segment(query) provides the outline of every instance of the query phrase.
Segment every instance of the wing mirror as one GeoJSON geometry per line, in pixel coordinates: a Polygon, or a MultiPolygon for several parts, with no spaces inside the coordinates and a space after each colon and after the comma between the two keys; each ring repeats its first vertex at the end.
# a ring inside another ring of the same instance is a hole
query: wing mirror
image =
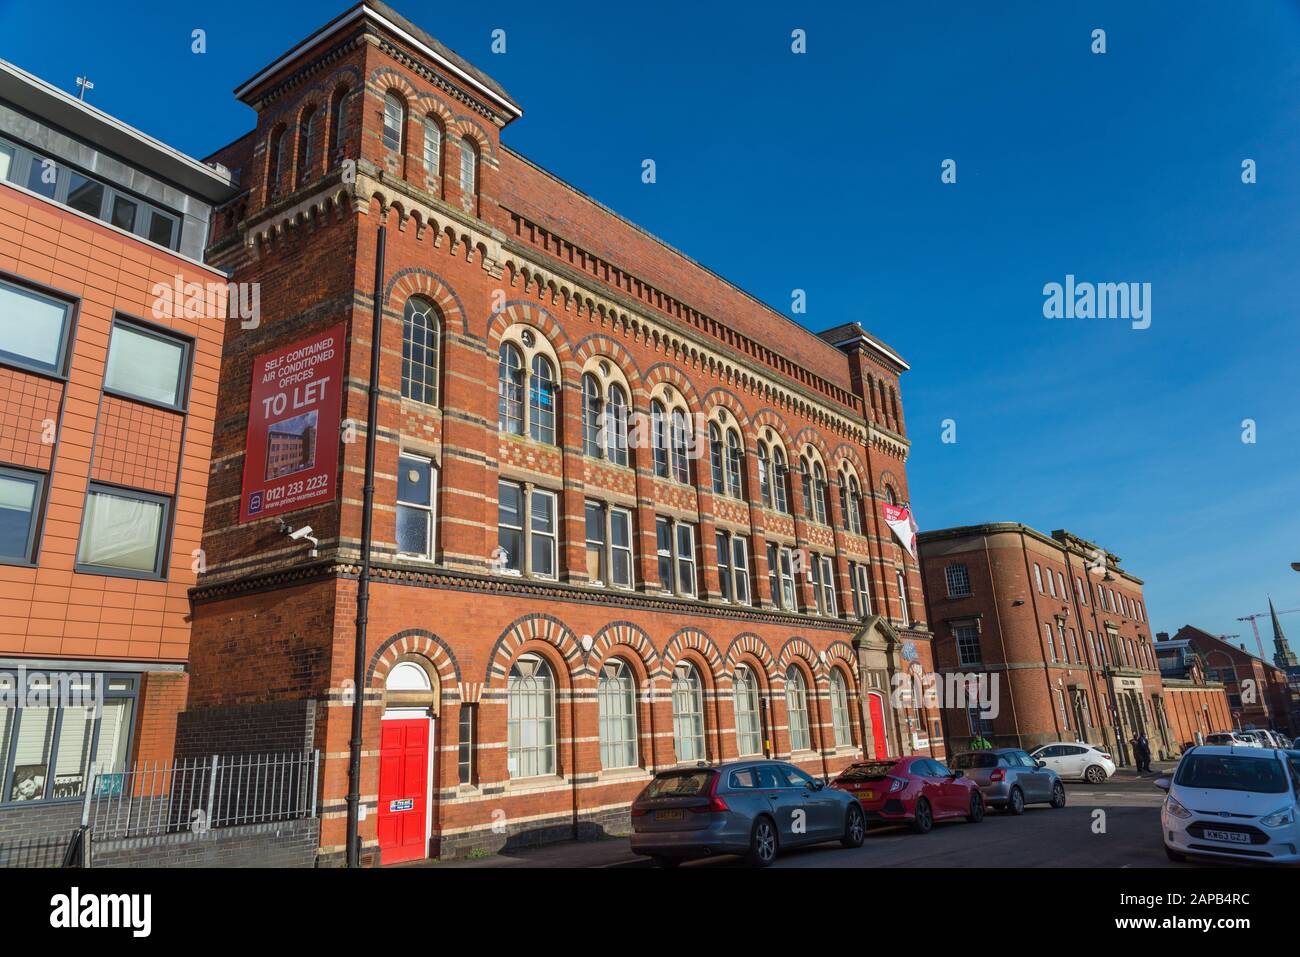
{"type": "Polygon", "coordinates": [[[1166,792],[1170,791],[1171,783],[1169,777],[1164,777],[1157,779],[1153,782],[1154,786],[1166,792]]]}
{"type": "Polygon", "coordinates": [[[1035,761],[1036,767],[1040,769],[1046,768],[1046,761],[1039,759],[1035,761]]]}

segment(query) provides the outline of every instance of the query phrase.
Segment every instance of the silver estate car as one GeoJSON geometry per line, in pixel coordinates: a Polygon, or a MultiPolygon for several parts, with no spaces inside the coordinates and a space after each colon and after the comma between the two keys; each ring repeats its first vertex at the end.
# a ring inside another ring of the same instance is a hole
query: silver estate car
{"type": "Polygon", "coordinates": [[[987,805],[1019,816],[1027,804],[1048,803],[1054,808],[1064,807],[1066,803],[1065,788],[1057,773],[1019,749],[1000,748],[965,752],[956,755],[949,764],[952,769],[962,771],[979,786],[987,805]]]}
{"type": "Polygon", "coordinates": [[[631,851],[652,857],[658,866],[673,867],[688,859],[723,854],[742,854],[749,865],[769,866],[782,848],[838,840],[847,848],[861,847],[866,833],[865,815],[855,795],[831,788],[791,764],[769,760],[741,760],[721,764],[672,769],[658,773],[631,805],[631,851]]]}

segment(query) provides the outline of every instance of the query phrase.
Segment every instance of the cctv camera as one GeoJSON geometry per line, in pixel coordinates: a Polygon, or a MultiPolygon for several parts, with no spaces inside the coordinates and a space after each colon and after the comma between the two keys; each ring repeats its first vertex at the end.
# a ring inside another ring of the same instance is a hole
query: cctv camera
{"type": "Polygon", "coordinates": [[[313,530],[310,525],[307,525],[289,533],[291,540],[311,539],[313,530]]]}

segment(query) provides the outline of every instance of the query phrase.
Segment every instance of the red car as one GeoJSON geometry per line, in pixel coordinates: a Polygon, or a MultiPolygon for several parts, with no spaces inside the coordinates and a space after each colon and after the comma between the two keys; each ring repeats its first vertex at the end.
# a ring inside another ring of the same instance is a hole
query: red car
{"type": "Polygon", "coordinates": [[[916,755],[893,759],[881,759],[855,763],[844,769],[829,786],[855,794],[861,804],[868,822],[908,822],[915,833],[927,833],[935,822],[960,818],[973,823],[981,822],[986,814],[983,797],[976,783],[958,771],[952,771],[932,758],[916,755]]]}

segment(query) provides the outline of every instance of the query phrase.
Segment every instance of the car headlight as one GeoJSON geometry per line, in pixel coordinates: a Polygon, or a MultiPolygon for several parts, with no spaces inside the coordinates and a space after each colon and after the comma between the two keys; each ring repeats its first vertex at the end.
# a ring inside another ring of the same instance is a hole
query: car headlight
{"type": "Polygon", "coordinates": [[[1260,823],[1269,827],[1281,827],[1295,823],[1295,806],[1287,806],[1262,817],[1260,823]]]}
{"type": "Polygon", "coordinates": [[[1172,796],[1168,796],[1166,800],[1166,808],[1174,817],[1181,819],[1185,819],[1189,818],[1193,815],[1172,796]]]}

